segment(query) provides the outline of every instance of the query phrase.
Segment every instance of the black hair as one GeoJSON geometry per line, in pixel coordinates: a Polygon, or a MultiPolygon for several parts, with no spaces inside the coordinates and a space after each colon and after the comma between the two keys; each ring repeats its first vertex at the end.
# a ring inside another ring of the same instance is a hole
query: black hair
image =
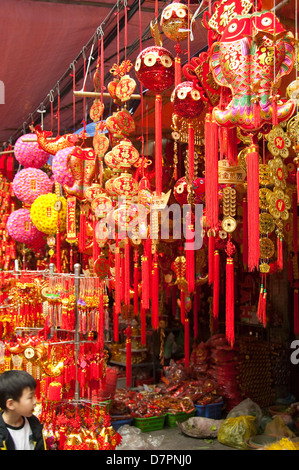
{"type": "Polygon", "coordinates": [[[35,390],[37,385],[35,380],[30,374],[25,371],[19,370],[10,370],[6,371],[0,375],[0,408],[5,411],[8,398],[17,401],[21,398],[24,389],[29,387],[31,390],[35,390]]]}

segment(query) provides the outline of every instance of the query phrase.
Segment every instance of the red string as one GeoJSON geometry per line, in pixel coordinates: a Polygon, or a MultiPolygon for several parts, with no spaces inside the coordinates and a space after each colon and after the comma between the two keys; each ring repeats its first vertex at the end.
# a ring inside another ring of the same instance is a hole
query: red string
{"type": "Polygon", "coordinates": [[[58,92],[58,99],[57,116],[57,134],[59,137],[60,133],[60,92],[58,92]]]}
{"type": "Polygon", "coordinates": [[[103,100],[104,84],[104,47],[103,36],[102,34],[101,41],[101,100],[103,104],[103,100]]]}
{"type": "MultiPolygon", "coordinates": [[[[74,92],[73,95],[73,128],[75,131],[76,119],[75,104],[76,102],[74,92]]],[[[73,81],[73,91],[75,91],[76,81],[75,65],[74,67],[73,65],[73,71],[72,75],[73,81]]]]}
{"type": "Polygon", "coordinates": [[[125,45],[124,43],[125,49],[125,61],[127,57],[127,6],[124,7],[125,11],[124,15],[125,17],[125,29],[124,27],[125,35],[125,45]]]}

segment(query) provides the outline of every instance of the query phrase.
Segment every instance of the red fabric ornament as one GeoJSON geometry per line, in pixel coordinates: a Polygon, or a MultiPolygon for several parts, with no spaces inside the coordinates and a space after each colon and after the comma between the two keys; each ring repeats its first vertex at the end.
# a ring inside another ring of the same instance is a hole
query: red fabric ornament
{"type": "Polygon", "coordinates": [[[252,144],[247,155],[247,184],[248,214],[248,265],[249,271],[252,271],[259,266],[260,245],[259,244],[259,161],[258,146],[253,144],[252,144]]]}
{"type": "Polygon", "coordinates": [[[185,367],[187,368],[189,367],[190,359],[190,332],[189,319],[186,317],[184,321],[184,333],[185,339],[184,346],[185,352],[185,367]]]}
{"type": "Polygon", "coordinates": [[[125,266],[124,273],[124,301],[125,305],[129,305],[130,303],[130,245],[129,240],[127,237],[125,241],[124,256],[124,262],[125,266]]]}
{"type": "Polygon", "coordinates": [[[204,109],[204,102],[201,98],[200,91],[195,87],[191,81],[184,81],[177,85],[174,90],[171,97],[171,101],[173,105],[174,112],[180,116],[188,119],[192,119],[198,117],[204,109]]]}
{"type": "Polygon", "coordinates": [[[234,267],[233,256],[235,252],[235,247],[231,240],[230,236],[225,249],[227,255],[226,266],[226,337],[231,346],[233,346],[235,340],[234,323],[234,267]]]}
{"type": "Polygon", "coordinates": [[[207,114],[205,124],[205,176],[206,198],[206,225],[212,229],[216,229],[218,222],[218,215],[219,211],[218,202],[218,128],[216,123],[212,119],[211,114],[207,114]]]}
{"type": "Polygon", "coordinates": [[[283,242],[281,237],[279,235],[277,238],[277,262],[279,269],[283,270],[283,242]]]}
{"type": "Polygon", "coordinates": [[[294,334],[297,335],[299,334],[299,302],[298,289],[294,289],[293,298],[294,305],[293,308],[293,312],[294,318],[293,320],[294,334]]]}
{"type": "Polygon", "coordinates": [[[158,46],[151,46],[141,51],[137,58],[135,64],[135,72],[138,79],[144,87],[152,91],[160,93],[170,88],[174,84],[175,74],[175,61],[173,55],[165,48],[158,46]]]}
{"type": "Polygon", "coordinates": [[[247,203],[247,199],[245,196],[243,199],[243,254],[242,252],[243,258],[243,264],[245,269],[247,268],[248,262],[248,214],[247,203]]]}
{"type": "Polygon", "coordinates": [[[213,315],[214,319],[218,319],[219,313],[219,275],[220,277],[219,268],[220,261],[219,258],[219,251],[215,249],[214,254],[214,259],[213,257],[214,265],[214,270],[213,268],[214,273],[213,292],[213,315]]]}
{"type": "Polygon", "coordinates": [[[156,192],[157,196],[160,196],[162,193],[162,97],[158,94],[155,99],[155,170],[156,192]]]}
{"type": "Polygon", "coordinates": [[[190,293],[194,291],[195,287],[195,258],[193,246],[194,242],[194,228],[192,220],[192,213],[188,212],[186,215],[186,247],[185,251],[186,263],[186,278],[188,285],[188,292],[190,293]]]}
{"type": "Polygon", "coordinates": [[[210,286],[213,282],[214,278],[214,253],[215,241],[214,232],[210,230],[208,233],[208,261],[209,259],[208,268],[208,276],[210,286]]]}
{"type": "Polygon", "coordinates": [[[293,246],[294,254],[297,255],[298,253],[298,225],[297,218],[298,220],[297,211],[297,199],[296,192],[293,192],[292,204],[293,212],[293,246]]]}
{"type": "Polygon", "coordinates": [[[139,310],[139,297],[138,290],[139,276],[138,257],[138,252],[137,248],[135,248],[134,259],[134,311],[135,315],[137,315],[139,310]]]}
{"type": "Polygon", "coordinates": [[[194,319],[193,328],[194,338],[195,340],[198,336],[198,319],[199,301],[199,294],[198,289],[195,289],[193,301],[193,311],[194,319]]]}
{"type": "Polygon", "coordinates": [[[131,350],[132,348],[131,343],[131,339],[132,331],[130,326],[128,326],[124,332],[127,337],[126,342],[126,387],[130,389],[132,382],[132,354],[131,350]]]}
{"type": "Polygon", "coordinates": [[[159,328],[159,275],[158,258],[158,254],[155,250],[153,262],[152,279],[152,328],[155,330],[159,328]]]}
{"type": "Polygon", "coordinates": [[[86,243],[86,214],[84,210],[85,209],[81,209],[80,214],[80,223],[79,221],[80,227],[78,243],[78,248],[80,252],[84,252],[85,251],[86,243]]]}
{"type": "Polygon", "coordinates": [[[121,311],[121,268],[120,249],[119,244],[118,237],[116,238],[115,257],[115,314],[118,315],[121,311]]]}

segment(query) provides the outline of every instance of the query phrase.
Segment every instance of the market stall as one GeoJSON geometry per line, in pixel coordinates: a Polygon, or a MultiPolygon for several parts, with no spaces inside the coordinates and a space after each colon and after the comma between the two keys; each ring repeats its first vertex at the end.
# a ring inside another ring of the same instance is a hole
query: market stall
{"type": "Polygon", "coordinates": [[[239,444],[226,438],[235,434],[226,419],[236,419],[234,413],[246,399],[259,411],[266,410],[270,417],[279,415],[270,407],[285,404],[289,434],[278,437],[295,438],[299,428],[298,407],[288,408],[299,399],[298,381],[291,358],[291,345],[299,333],[298,211],[299,125],[298,121],[299,65],[297,20],[289,27],[280,16],[281,11],[262,2],[226,0],[212,3],[174,2],[162,6],[155,1],[147,39],[142,36],[142,2],[119,2],[105,18],[83,52],[83,75],[76,79],[77,58],[71,65],[74,74],[65,74],[72,100],[64,107],[62,81],[47,94],[47,105],[0,154],[9,160],[0,177],[1,234],[0,259],[0,373],[12,369],[25,370],[36,378],[39,415],[50,450],[115,450],[123,439],[118,430],[126,424],[146,432],[177,427],[187,434],[198,431],[182,426],[195,417],[217,421],[210,436],[231,447],[252,448],[261,423],[240,422],[246,429],[247,441],[239,444]],[[107,73],[109,34],[104,31],[106,23],[114,26],[116,59],[107,73]],[[137,17],[138,39],[133,48],[129,19],[137,17]],[[65,108],[73,110],[67,126],[65,108]],[[83,115],[78,122],[78,101],[83,115]],[[198,46],[205,34],[205,48],[198,46]]]}

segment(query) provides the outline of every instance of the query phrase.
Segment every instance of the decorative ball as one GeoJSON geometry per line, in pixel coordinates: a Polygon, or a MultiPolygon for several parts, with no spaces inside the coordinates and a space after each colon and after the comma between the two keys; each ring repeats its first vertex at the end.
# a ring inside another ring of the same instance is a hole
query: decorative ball
{"type": "Polygon", "coordinates": [[[49,401],[57,401],[61,400],[62,396],[62,384],[59,382],[55,382],[57,381],[49,383],[48,391],[47,393],[48,397],[47,397],[49,401]]]}
{"type": "Polygon", "coordinates": [[[204,103],[201,97],[199,90],[196,89],[191,81],[186,81],[177,85],[173,91],[171,96],[171,100],[175,113],[185,118],[190,118],[190,119],[198,117],[204,109],[204,103]]]}
{"type": "Polygon", "coordinates": [[[174,65],[175,61],[173,55],[165,48],[158,46],[151,46],[141,51],[136,60],[135,67],[136,76],[145,88],[157,92],[161,92],[166,90],[173,86],[175,77],[175,67],[174,65]]]}
{"type": "Polygon", "coordinates": [[[176,200],[180,205],[187,204],[187,200],[188,194],[187,186],[186,177],[181,177],[183,178],[178,179],[174,187],[174,196],[176,200]]]}
{"type": "Polygon", "coordinates": [[[40,148],[38,143],[35,138],[35,134],[25,134],[18,139],[15,144],[14,149],[14,154],[17,161],[25,168],[31,167],[34,168],[40,168],[46,164],[49,160],[50,154],[46,152],[40,148]],[[24,142],[25,139],[32,140],[32,142],[24,142]]]}
{"type": "Polygon", "coordinates": [[[193,186],[195,197],[195,202],[198,203],[204,202],[205,198],[205,179],[200,177],[198,178],[196,178],[193,182],[193,186]]]}
{"type": "Polygon", "coordinates": [[[11,213],[7,221],[7,228],[8,232],[12,239],[19,243],[23,243],[27,245],[32,245],[34,246],[42,241],[44,234],[39,231],[32,222],[30,215],[30,210],[26,209],[19,209],[11,213]]]}
{"type": "Polygon", "coordinates": [[[41,195],[51,192],[53,183],[45,172],[39,169],[33,168],[25,168],[16,174],[13,181],[12,185],[15,196],[21,201],[29,204],[33,203],[36,198],[41,195]]]}
{"type": "Polygon", "coordinates": [[[68,147],[58,151],[55,155],[52,161],[52,170],[54,181],[62,185],[71,186],[74,184],[74,179],[71,170],[68,166],[68,157],[74,148],[75,147],[68,147]]]}
{"type": "Polygon", "coordinates": [[[48,194],[44,194],[38,197],[34,202],[31,207],[30,213],[32,222],[40,231],[49,235],[53,235],[56,233],[59,220],[59,228],[60,232],[64,232],[66,227],[66,199],[63,197],[58,198],[55,194],[50,193],[48,194]],[[57,201],[61,202],[60,210],[57,210],[57,201]]]}
{"type": "Polygon", "coordinates": [[[188,7],[184,4],[174,2],[165,7],[161,15],[160,25],[165,35],[170,39],[174,41],[180,41],[188,37],[188,29],[190,29],[190,23],[193,15],[190,13],[188,7]]]}

